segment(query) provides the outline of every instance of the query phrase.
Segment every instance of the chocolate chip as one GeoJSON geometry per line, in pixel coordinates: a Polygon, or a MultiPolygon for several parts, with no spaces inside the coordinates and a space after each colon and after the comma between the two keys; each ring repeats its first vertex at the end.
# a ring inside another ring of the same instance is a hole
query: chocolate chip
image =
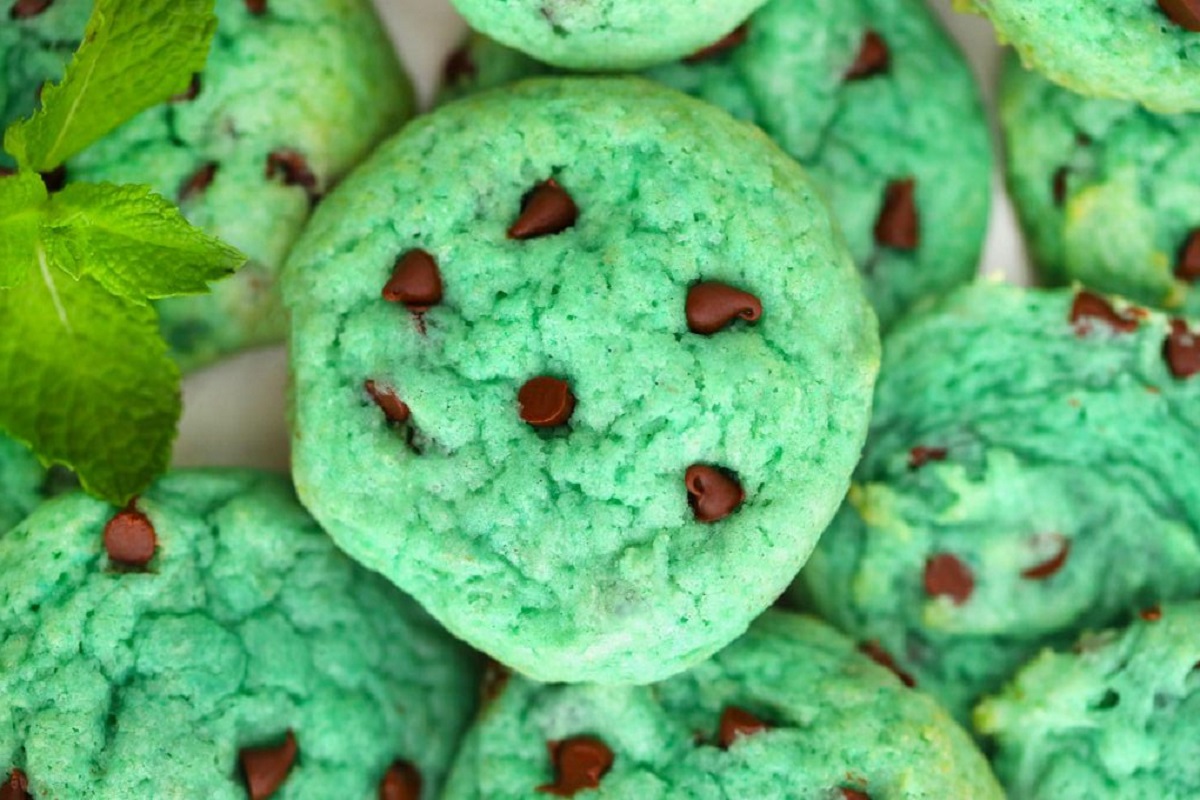
{"type": "Polygon", "coordinates": [[[65,165],[61,165],[50,171],[40,173],[46,188],[49,193],[54,193],[60,191],[66,186],[68,177],[65,165]]]}
{"type": "Polygon", "coordinates": [[[547,376],[541,376],[530,379],[518,391],[519,414],[521,419],[532,426],[542,428],[556,427],[564,424],[570,419],[576,404],[576,400],[567,381],[547,376]]]}
{"type": "Polygon", "coordinates": [[[249,13],[253,15],[262,15],[266,13],[268,4],[268,0],[245,0],[245,5],[249,13]]]}
{"type": "Polygon", "coordinates": [[[201,90],[201,77],[199,73],[194,73],[188,87],[185,91],[173,96],[169,101],[173,103],[179,103],[192,101],[198,96],[201,90]]]}
{"type": "Polygon", "coordinates": [[[1163,355],[1172,374],[1179,379],[1189,378],[1200,371],[1200,336],[1190,331],[1186,322],[1179,319],[1172,319],[1171,330],[1163,344],[1163,355]]]}
{"type": "Polygon", "coordinates": [[[1069,556],[1072,541],[1057,532],[1050,534],[1042,534],[1036,538],[1040,541],[1053,541],[1057,543],[1057,551],[1052,557],[1021,572],[1022,577],[1031,580],[1044,580],[1054,575],[1063,567],[1069,556]]]}
{"type": "Polygon", "coordinates": [[[480,684],[480,696],[481,706],[485,707],[498,699],[506,687],[510,677],[510,671],[502,663],[488,657],[485,664],[480,684]]]}
{"type": "Polygon", "coordinates": [[[534,187],[523,199],[520,215],[508,230],[507,234],[510,239],[525,240],[559,233],[574,225],[578,217],[579,211],[571,196],[555,179],[550,178],[534,187]]]}
{"type": "Polygon", "coordinates": [[[908,465],[911,471],[919,469],[932,461],[944,461],[948,454],[947,448],[941,447],[936,447],[916,446],[911,449],[909,454],[908,465]]]}
{"type": "Polygon", "coordinates": [[[181,203],[185,202],[204,193],[211,185],[217,173],[219,166],[216,162],[210,162],[198,168],[182,185],[179,190],[178,196],[181,203]]]}
{"type": "Polygon", "coordinates": [[[930,596],[949,596],[956,605],[963,605],[973,593],[974,583],[973,575],[969,567],[954,555],[947,553],[940,553],[928,559],[925,564],[923,580],[926,593],[930,596]]]}
{"type": "Polygon", "coordinates": [[[691,287],[688,293],[685,306],[685,313],[689,328],[693,332],[701,334],[711,334],[721,330],[738,318],[754,323],[762,316],[762,303],[756,296],[720,282],[711,281],[697,284],[691,287]]]}
{"type": "Polygon", "coordinates": [[[867,30],[863,36],[859,51],[854,62],[844,75],[845,80],[853,81],[875,76],[887,72],[890,66],[890,52],[886,42],[876,31],[867,30]]]}
{"type": "Polygon", "coordinates": [[[740,737],[753,735],[768,730],[770,726],[753,714],[746,710],[735,706],[729,706],[724,709],[720,718],[718,737],[718,743],[722,749],[728,749],[740,737]]]}
{"type": "Polygon", "coordinates": [[[282,176],[285,185],[292,186],[298,186],[304,189],[309,196],[310,200],[314,202],[320,197],[317,178],[310,168],[304,155],[295,150],[287,149],[281,149],[268,154],[265,174],[268,179],[273,179],[277,174],[282,176]]]}
{"type": "Polygon", "coordinates": [[[1163,614],[1160,605],[1155,605],[1140,611],[1139,616],[1144,620],[1150,622],[1156,622],[1161,620],[1163,614]]]}
{"type": "Polygon", "coordinates": [[[464,44],[450,54],[443,66],[443,82],[448,85],[455,85],[464,80],[473,79],[477,73],[477,68],[471,56],[469,46],[464,44]]]}
{"type": "Polygon", "coordinates": [[[684,59],[685,63],[692,64],[707,60],[736,48],[744,43],[748,37],[749,24],[743,24],[719,40],[698,50],[684,59]]]}
{"type": "Polygon", "coordinates": [[[1158,4],[1163,13],[1176,24],[1192,32],[1200,32],[1200,0],[1158,0],[1158,4]]]}
{"type": "Polygon", "coordinates": [[[13,19],[28,19],[39,15],[46,11],[52,4],[53,0],[18,0],[11,9],[10,16],[13,19]]]}
{"type": "Polygon", "coordinates": [[[276,746],[241,749],[239,759],[243,776],[251,800],[265,800],[270,797],[280,788],[287,778],[295,762],[298,752],[298,747],[293,732],[289,730],[283,743],[276,746]]]}
{"type": "Polygon", "coordinates": [[[17,174],[17,171],[13,168],[5,166],[0,166],[0,178],[11,177],[17,174]]]}
{"type": "Polygon", "coordinates": [[[841,787],[842,800],[871,800],[870,795],[862,791],[850,788],[841,787]]]}
{"type": "Polygon", "coordinates": [[[157,545],[157,536],[153,525],[147,516],[138,510],[132,504],[111,518],[105,526],[103,534],[103,543],[110,561],[119,566],[134,568],[143,568],[154,556],[157,545]]]}
{"type": "Polygon", "coordinates": [[[1064,166],[1057,169],[1054,174],[1052,180],[1052,195],[1055,206],[1062,207],[1066,201],[1068,187],[1067,182],[1069,172],[1068,168],[1064,166]]]}
{"type": "Polygon", "coordinates": [[[1136,331],[1139,321],[1133,317],[1121,315],[1104,297],[1083,289],[1076,295],[1071,308],[1069,320],[1074,326],[1078,335],[1084,335],[1092,330],[1092,321],[1097,320],[1106,324],[1115,331],[1125,333],[1136,331]]]}
{"type": "Polygon", "coordinates": [[[537,791],[563,797],[571,797],[580,791],[599,787],[601,779],[608,773],[614,763],[614,754],[600,739],[590,736],[578,736],[566,740],[548,742],[548,750],[554,767],[555,777],[554,782],[537,787],[537,791]]]}
{"type": "Polygon", "coordinates": [[[744,490],[736,478],[722,469],[711,466],[698,464],[689,466],[685,474],[685,484],[688,495],[688,499],[696,520],[703,523],[711,523],[719,521],[731,515],[741,504],[745,497],[744,490]]]}
{"type": "Polygon", "coordinates": [[[912,250],[918,248],[920,241],[919,214],[915,198],[915,180],[911,178],[891,181],[885,189],[883,205],[876,222],[874,232],[876,242],[882,246],[900,250],[912,250]]]}
{"type": "Polygon", "coordinates": [[[410,408],[390,389],[381,388],[372,380],[366,380],[364,384],[364,389],[373,401],[384,413],[390,423],[402,424],[408,421],[411,415],[410,408]]]}
{"type": "Polygon", "coordinates": [[[396,260],[392,274],[382,290],[382,297],[389,302],[404,303],[413,313],[422,313],[441,302],[443,295],[443,286],[437,262],[429,253],[421,249],[413,249],[404,253],[396,260]]]}
{"type": "Polygon", "coordinates": [[[887,669],[897,676],[906,687],[913,688],[917,685],[912,675],[901,669],[890,654],[876,641],[867,641],[859,645],[859,651],[881,666],[887,669]]]}
{"type": "Polygon", "coordinates": [[[423,781],[420,772],[412,763],[402,760],[397,760],[389,768],[380,782],[378,796],[380,800],[420,800],[423,781]]]}
{"type": "Polygon", "coordinates": [[[1176,277],[1188,282],[1195,282],[1200,279],[1200,228],[1192,230],[1177,255],[1175,270],[1176,277]]]}
{"type": "Polygon", "coordinates": [[[0,800],[32,800],[32,796],[28,790],[28,781],[24,771],[13,768],[8,777],[0,786],[0,800]]]}

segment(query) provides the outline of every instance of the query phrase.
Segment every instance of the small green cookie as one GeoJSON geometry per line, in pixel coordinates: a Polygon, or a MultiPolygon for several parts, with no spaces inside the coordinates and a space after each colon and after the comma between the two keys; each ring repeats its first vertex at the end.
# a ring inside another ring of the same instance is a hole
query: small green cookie
{"type": "Polygon", "coordinates": [[[1160,113],[1200,112],[1200,6],[1193,0],[1106,0],[1102,2],[1057,3],[1044,0],[953,0],[961,10],[979,12],[990,18],[1002,43],[1013,44],[1026,66],[1039,71],[1060,85],[1082,95],[1135,101],[1160,113]]]}
{"type": "Polygon", "coordinates": [[[321,207],[288,264],[284,289],[293,320],[291,355],[294,386],[293,465],[301,498],[347,552],[410,592],[457,635],[536,679],[647,683],[683,670],[731,641],[787,587],[841,501],[864,438],[878,359],[876,324],[853,265],[807,175],[761,133],[707,104],[643,80],[624,79],[538,79],[450,104],[409,126],[352,175],[321,207]]]}
{"type": "MultiPolygon", "coordinates": [[[[66,179],[147,184],[180,206],[189,220],[241,249],[252,259],[239,274],[216,285],[211,295],[172,299],[157,303],[163,332],[184,369],[198,367],[232,351],[283,340],[286,330],[276,277],[288,252],[321,195],[412,112],[412,91],[370,0],[216,0],[220,23],[207,65],[188,93],[169,103],[148,110],[66,164],[66,179]]],[[[92,7],[92,0],[0,0],[0,124],[31,113],[42,82],[59,79],[83,32],[92,7]]]]}
{"type": "Polygon", "coordinates": [[[1200,273],[1200,114],[1156,115],[1130,102],[1082,98],[1026,70],[1011,58],[1005,69],[1000,113],[1007,135],[1009,184],[1041,274],[1050,283],[1078,281],[1103,291],[1115,292],[1151,305],[1200,315],[1200,294],[1191,290],[1200,273]]]}
{"type": "Polygon", "coordinates": [[[473,28],[547,63],[575,69],[637,69],[680,58],[729,33],[767,0],[559,0],[450,0],[473,28]]]}
{"type": "Polygon", "coordinates": [[[813,618],[770,610],[743,637],[707,661],[663,683],[641,687],[542,685],[515,676],[493,684],[493,697],[466,738],[449,778],[444,800],[532,800],[550,795],[639,800],[724,800],[738,797],[759,800],[909,800],[940,798],[1001,799],[1003,795],[986,762],[966,733],[929,697],[905,688],[895,676],[858,652],[852,642],[813,618]]]}
{"type": "MultiPolygon", "coordinates": [[[[722,107],[737,117],[758,125],[807,169],[825,194],[867,284],[867,292],[885,329],[914,305],[969,281],[976,273],[988,219],[991,192],[992,156],[987,125],[976,86],[964,59],[920,0],[773,0],[756,12],[742,28],[698,57],[647,71],[646,76],[722,107]]],[[[553,69],[477,34],[447,62],[445,97],[459,96],[553,69]]]]}
{"type": "Polygon", "coordinates": [[[1011,797],[1032,800],[1059,800],[1072,797],[1129,800],[1156,798],[1186,800],[1200,796],[1200,767],[1195,744],[1200,735],[1200,605],[1191,603],[1147,608],[1127,629],[1083,637],[1071,652],[1044,652],[1020,671],[1003,693],[982,703],[974,713],[977,729],[995,742],[994,764],[1011,797]]]}
{"type": "Polygon", "coordinates": [[[1067,643],[1084,628],[1110,624],[1124,614],[1163,599],[1191,597],[1200,592],[1200,495],[1192,476],[1200,474],[1200,343],[1187,324],[1088,293],[1024,290],[998,283],[961,289],[933,310],[902,325],[887,339],[869,439],[847,502],[824,536],[796,585],[798,595],[936,697],[962,721],[979,695],[995,689],[1042,646],[1067,643]]]}
{"type": "Polygon", "coordinates": [[[173,798],[306,800],[435,797],[473,707],[477,680],[474,658],[396,589],[341,555],[299,506],[285,480],[265,473],[177,472],[160,480],[123,512],[78,493],[49,501],[0,540],[0,776],[4,787],[26,781],[33,799],[173,798]],[[399,794],[383,794],[388,784],[400,785],[399,794]]]}
{"type": "Polygon", "coordinates": [[[20,521],[35,508],[42,498],[42,491],[46,478],[46,472],[30,449],[0,433],[0,535],[20,521]]]}

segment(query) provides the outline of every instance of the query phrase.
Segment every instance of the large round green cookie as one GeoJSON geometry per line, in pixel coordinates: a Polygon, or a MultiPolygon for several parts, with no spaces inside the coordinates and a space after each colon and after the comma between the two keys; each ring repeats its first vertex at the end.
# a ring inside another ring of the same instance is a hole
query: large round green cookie
{"type": "Polygon", "coordinates": [[[1161,113],[1200,111],[1200,7],[1192,0],[1107,0],[1103,2],[1056,3],[1043,0],[954,0],[962,9],[979,12],[990,18],[1001,41],[1013,45],[1027,66],[1038,70],[1057,83],[1083,95],[1136,101],[1161,113]]]}
{"type": "MultiPolygon", "coordinates": [[[[207,66],[187,96],[148,110],[67,164],[67,179],[148,184],[168,199],[179,202],[187,219],[243,250],[252,260],[239,274],[218,284],[210,296],[169,299],[158,304],[164,333],[182,367],[193,368],[237,349],[282,340],[286,330],[277,284],[278,271],[317,199],[412,111],[411,89],[369,0],[216,0],[220,21],[207,66]]],[[[58,80],[83,31],[93,3],[89,0],[55,0],[51,3],[0,1],[0,111],[3,124],[32,112],[39,87],[45,80],[58,80]],[[15,8],[46,8],[36,15],[9,20],[15,8]]]]}
{"type": "Polygon", "coordinates": [[[408,590],[457,635],[535,678],[610,683],[652,681],[695,664],[732,640],[787,587],[843,497],[865,433],[878,354],[875,322],[852,263],[804,172],[759,132],[706,104],[638,79],[539,79],[449,105],[410,126],[351,176],[319,210],[288,264],[285,292],[294,323],[291,350],[294,390],[293,465],[301,498],[347,552],[408,590]]]}
{"type": "Polygon", "coordinates": [[[1200,736],[1200,605],[1191,603],[1148,608],[1127,629],[1086,636],[1069,652],[1045,652],[1021,670],[1003,693],[982,703],[974,715],[977,729],[995,742],[994,764],[1011,797],[1033,800],[1060,800],[1067,797],[1133,800],[1164,798],[1183,800],[1200,796],[1200,765],[1194,744],[1200,736]]]}
{"type": "Polygon", "coordinates": [[[546,62],[577,69],[636,69],[680,58],[729,33],[767,0],[564,0],[451,0],[472,27],[546,62]]]}
{"type": "MultiPolygon", "coordinates": [[[[703,58],[687,60],[647,71],[646,76],[715,104],[763,129],[808,170],[828,200],[866,282],[867,292],[885,328],[921,300],[947,292],[975,276],[990,206],[992,156],[985,117],[968,66],[920,0],[772,0],[752,16],[740,33],[703,58]]],[[[447,64],[445,96],[458,96],[552,69],[482,36],[474,36],[447,64]]]]}
{"type": "Polygon", "coordinates": [[[580,788],[577,797],[650,800],[753,798],[760,800],[898,800],[936,798],[997,799],[1004,797],[985,761],[966,733],[929,697],[904,687],[898,679],[857,651],[853,643],[817,620],[772,610],[755,622],[747,634],[709,660],[663,683],[641,687],[541,685],[514,676],[493,689],[496,694],[470,731],[452,769],[444,800],[531,800],[580,788]],[[611,756],[611,767],[591,781],[580,765],[605,764],[611,756]]]}
{"type": "Polygon", "coordinates": [[[1200,314],[1200,293],[1192,292],[1192,285],[1200,276],[1200,114],[1156,115],[1130,102],[1082,98],[1024,69],[1012,58],[1005,68],[1001,112],[1007,138],[1009,184],[1042,276],[1050,283],[1076,281],[1159,307],[1200,314]]]}
{"type": "Polygon", "coordinates": [[[0,434],[0,535],[22,519],[35,508],[42,496],[42,489],[46,479],[46,472],[34,454],[22,444],[0,434]]]}
{"type": "Polygon", "coordinates": [[[475,702],[474,659],[392,586],[342,556],[300,507],[282,477],[240,472],[180,472],[161,479],[125,513],[78,493],[50,501],[0,539],[0,778],[7,784],[16,769],[35,799],[190,798],[245,800],[249,789],[239,763],[262,784],[272,771],[282,781],[274,800],[379,798],[382,781],[421,778],[425,793],[382,796],[434,798],[475,702]],[[158,538],[152,560],[142,568],[119,563],[109,554],[135,555],[149,540],[148,531],[158,538]],[[290,730],[297,750],[290,760],[280,747],[290,730]],[[253,748],[266,748],[254,766],[253,748]]]}
{"type": "Polygon", "coordinates": [[[1200,592],[1200,496],[1193,478],[1200,469],[1200,346],[1180,323],[1092,295],[983,284],[953,294],[936,309],[897,328],[887,341],[870,434],[848,501],[820,542],[797,587],[821,612],[929,691],[962,720],[979,694],[996,689],[1019,665],[1045,645],[1068,642],[1084,627],[1108,624],[1131,609],[1200,592]]]}

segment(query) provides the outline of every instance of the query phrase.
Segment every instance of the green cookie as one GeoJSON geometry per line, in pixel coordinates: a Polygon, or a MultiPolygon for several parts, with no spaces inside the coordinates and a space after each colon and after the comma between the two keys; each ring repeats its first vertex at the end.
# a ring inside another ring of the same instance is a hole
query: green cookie
{"type": "MultiPolygon", "coordinates": [[[[867,285],[867,292],[885,329],[914,305],[969,281],[976,273],[990,206],[992,158],[986,122],[975,83],[962,57],[920,0],[773,0],[756,12],[739,34],[701,60],[688,60],[648,71],[644,75],[722,107],[735,116],[758,125],[807,169],[828,199],[867,285]]],[[[553,69],[481,36],[475,36],[447,63],[445,97],[459,96],[553,69]]]]}
{"type": "Polygon", "coordinates": [[[982,284],[957,292],[931,312],[902,325],[888,338],[868,443],[848,499],[800,577],[797,593],[928,691],[963,721],[979,694],[997,689],[1024,661],[1044,646],[1065,643],[1086,627],[1110,624],[1131,609],[1200,593],[1200,499],[1193,478],[1200,470],[1200,346],[1183,323],[1093,295],[982,284]]]}
{"type": "Polygon", "coordinates": [[[434,798],[474,705],[476,673],[473,658],[392,586],[343,557],[298,505],[283,478],[247,472],[179,472],[162,479],[122,513],[79,493],[48,502],[0,540],[0,777],[5,785],[25,779],[33,799],[180,798],[244,800],[276,785],[275,800],[379,798],[383,783],[424,784],[424,791],[382,797],[434,798]]]}
{"type": "Polygon", "coordinates": [[[760,800],[895,800],[935,798],[1001,799],[1003,795],[984,759],[965,732],[927,696],[904,687],[897,678],[856,651],[854,644],[815,619],[771,610],[756,622],[747,634],[709,660],[663,683],[642,687],[541,685],[517,677],[492,685],[495,695],[468,735],[451,772],[444,800],[531,800],[551,794],[592,798],[720,800],[739,797],[760,800]]]}
{"type": "Polygon", "coordinates": [[[472,27],[548,63],[579,69],[636,69],[680,58],[729,33],[767,0],[556,0],[451,0],[472,27]]]}
{"type": "Polygon", "coordinates": [[[995,741],[994,765],[1012,797],[1045,800],[1071,797],[1140,800],[1144,798],[1194,798],[1200,795],[1200,763],[1194,745],[1200,735],[1200,605],[1192,603],[1148,608],[1127,629],[1083,637],[1072,652],[1045,652],[1023,668],[1003,693],[982,703],[974,715],[978,730],[995,741]]]}
{"type": "Polygon", "coordinates": [[[1001,112],[1007,135],[1009,184],[1043,278],[1052,283],[1075,281],[1159,307],[1200,315],[1200,296],[1191,287],[1200,276],[1200,114],[1156,115],[1132,103],[1079,97],[1022,68],[1013,58],[1005,68],[1001,112]]]}
{"type": "Polygon", "coordinates": [[[43,486],[46,479],[46,472],[32,452],[21,444],[0,434],[0,535],[8,530],[33,510],[41,499],[43,486]]]}
{"type": "Polygon", "coordinates": [[[759,132],[708,105],[639,79],[539,79],[442,107],[386,144],[325,201],[288,263],[284,291],[293,317],[294,469],[301,498],[347,552],[410,592],[457,635],[536,679],[614,683],[655,681],[699,662],[735,638],[787,587],[841,501],[864,438],[878,356],[876,325],[851,260],[803,171],[759,132]]]}
{"type": "MultiPolygon", "coordinates": [[[[148,184],[170,200],[179,202],[189,220],[241,249],[252,259],[241,273],[217,285],[210,296],[169,299],[158,304],[163,332],[184,369],[200,366],[232,351],[284,339],[286,328],[277,285],[278,271],[318,197],[412,112],[411,89],[369,0],[273,0],[256,4],[238,0],[216,0],[220,23],[207,66],[187,95],[143,113],[67,164],[67,179],[148,184]]],[[[31,113],[42,82],[59,79],[83,32],[92,4],[91,0],[55,0],[36,15],[9,20],[19,7],[43,5],[0,0],[0,124],[31,113]]]]}
{"type": "Polygon", "coordinates": [[[991,19],[1001,42],[1012,44],[1027,67],[1037,70],[1059,84],[1083,95],[1135,101],[1161,113],[1200,111],[1200,10],[1193,0],[1108,0],[1104,2],[1057,3],[1044,0],[953,0],[960,10],[982,13],[991,19]]]}

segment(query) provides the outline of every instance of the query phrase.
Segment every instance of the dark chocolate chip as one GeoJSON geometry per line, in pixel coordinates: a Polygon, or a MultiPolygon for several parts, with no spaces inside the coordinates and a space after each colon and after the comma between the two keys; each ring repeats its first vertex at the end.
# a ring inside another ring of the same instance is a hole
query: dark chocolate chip
{"type": "Polygon", "coordinates": [[[731,515],[741,504],[745,497],[744,490],[736,478],[721,469],[712,466],[698,464],[689,466],[685,474],[685,482],[689,503],[693,510],[696,521],[704,523],[711,523],[719,521],[731,515]]]}
{"type": "Polygon", "coordinates": [[[201,90],[201,77],[199,73],[194,73],[187,89],[171,98],[170,102],[175,103],[180,103],[192,101],[198,96],[201,90]]]}
{"type": "Polygon", "coordinates": [[[18,0],[11,9],[10,16],[13,19],[28,19],[39,15],[46,11],[52,4],[53,0],[18,0]]]}
{"type": "Polygon", "coordinates": [[[32,796],[29,792],[27,777],[22,770],[13,768],[5,782],[0,783],[0,800],[32,800],[32,796]]]}
{"type": "Polygon", "coordinates": [[[453,86],[464,80],[475,78],[477,72],[477,68],[471,56],[468,45],[464,44],[450,54],[443,66],[443,82],[448,85],[453,86]]]}
{"type": "Polygon", "coordinates": [[[54,193],[60,191],[66,186],[68,177],[65,165],[61,165],[47,172],[40,173],[46,188],[49,193],[54,193]]]}
{"type": "Polygon", "coordinates": [[[421,249],[414,249],[406,252],[396,260],[391,276],[383,288],[382,295],[386,301],[404,303],[412,312],[419,313],[424,312],[441,302],[443,295],[443,286],[439,269],[436,261],[432,255],[421,249]]]}
{"type": "Polygon", "coordinates": [[[510,670],[495,659],[487,658],[480,684],[480,696],[481,706],[485,707],[498,699],[506,687],[510,677],[510,670]]]}
{"type": "Polygon", "coordinates": [[[1163,355],[1172,374],[1179,379],[1186,379],[1200,372],[1200,336],[1190,331],[1186,322],[1174,318],[1171,322],[1171,330],[1163,344],[1163,355]]]}
{"type": "Polygon", "coordinates": [[[297,151],[289,149],[281,149],[268,154],[265,174],[268,179],[273,179],[277,174],[282,176],[285,185],[292,186],[298,186],[304,189],[312,201],[316,201],[320,195],[317,178],[310,168],[304,155],[297,151]]]}
{"type": "Polygon", "coordinates": [[[525,240],[559,233],[574,225],[579,215],[578,208],[569,193],[554,179],[550,178],[534,187],[523,199],[520,215],[508,230],[507,234],[510,239],[525,240]]]}
{"type": "Polygon", "coordinates": [[[1076,295],[1071,308],[1069,320],[1075,327],[1077,334],[1082,335],[1091,331],[1093,320],[1103,322],[1115,331],[1125,333],[1136,331],[1139,320],[1130,316],[1121,315],[1105,298],[1092,292],[1083,290],[1076,295]]]}
{"type": "Polygon", "coordinates": [[[867,30],[863,36],[859,51],[854,62],[846,72],[844,78],[848,81],[853,81],[875,76],[887,72],[890,66],[890,52],[886,42],[876,31],[867,30]]]}
{"type": "Polygon", "coordinates": [[[216,162],[209,162],[198,168],[182,185],[179,190],[178,196],[181,203],[185,202],[204,193],[211,185],[217,173],[219,166],[216,162]]]}
{"type": "Polygon", "coordinates": [[[4,166],[0,166],[0,178],[11,177],[17,174],[17,171],[13,168],[4,166]]]}
{"type": "Polygon", "coordinates": [[[402,760],[396,760],[389,768],[380,782],[378,796],[380,800],[420,800],[423,781],[419,770],[410,762],[402,760]]]}
{"type": "Polygon", "coordinates": [[[1163,615],[1160,605],[1155,605],[1142,610],[1139,615],[1142,619],[1148,622],[1155,622],[1160,621],[1163,615]]]}
{"type": "Polygon", "coordinates": [[[1031,580],[1044,580],[1056,574],[1065,564],[1069,555],[1072,541],[1059,533],[1039,534],[1038,540],[1051,540],[1057,543],[1057,550],[1053,556],[1040,563],[1022,571],[1022,577],[1031,580]]]}
{"type": "Polygon", "coordinates": [[[1200,0],[1158,0],[1158,4],[1163,13],[1174,23],[1192,32],[1200,32],[1200,0]]]}
{"type": "Polygon", "coordinates": [[[943,461],[947,458],[948,452],[947,448],[941,447],[936,447],[916,446],[911,449],[909,454],[908,465],[911,470],[916,470],[933,461],[943,461]]]}
{"type": "Polygon", "coordinates": [[[287,778],[295,762],[298,752],[298,746],[293,732],[289,730],[283,743],[276,746],[249,748],[242,749],[238,755],[244,780],[249,793],[250,800],[265,800],[270,797],[280,788],[287,778]]]}
{"type": "Polygon", "coordinates": [[[913,688],[917,685],[912,675],[901,669],[890,654],[876,641],[868,641],[859,645],[859,650],[873,661],[887,669],[897,676],[906,687],[913,688]]]}
{"type": "Polygon", "coordinates": [[[856,789],[841,787],[842,800],[871,800],[870,795],[865,792],[856,789]]]}
{"type": "Polygon", "coordinates": [[[754,323],[762,316],[762,303],[756,296],[720,282],[711,281],[697,284],[691,287],[688,293],[685,306],[685,313],[689,328],[693,332],[701,334],[711,334],[721,330],[738,318],[754,323]]]}
{"type": "Polygon", "coordinates": [[[720,718],[718,737],[719,746],[723,749],[728,749],[740,737],[753,735],[768,730],[770,726],[753,714],[746,710],[735,706],[729,706],[724,709],[720,718]]]}
{"type": "Polygon", "coordinates": [[[266,13],[268,5],[268,0],[245,0],[245,5],[249,13],[253,15],[262,15],[266,13]]]}
{"type": "Polygon", "coordinates": [[[411,415],[410,409],[396,394],[393,390],[379,387],[374,380],[366,380],[364,384],[364,389],[373,401],[384,413],[389,422],[399,424],[407,422],[411,415]]]}
{"type": "Polygon", "coordinates": [[[548,743],[548,749],[554,768],[555,777],[554,782],[537,787],[537,791],[563,797],[571,797],[582,790],[597,788],[605,774],[612,768],[615,754],[599,739],[591,736],[578,736],[566,740],[548,743]]]}
{"type": "Polygon", "coordinates": [[[925,565],[923,579],[926,593],[930,596],[949,596],[956,605],[963,605],[973,593],[974,579],[970,568],[954,555],[947,553],[940,553],[928,559],[925,565]]]}
{"type": "Polygon", "coordinates": [[[1182,280],[1189,282],[1195,282],[1200,279],[1200,228],[1192,230],[1183,245],[1178,251],[1175,269],[1175,275],[1182,280]]]}
{"type": "Polygon", "coordinates": [[[147,516],[138,510],[132,505],[113,516],[106,525],[103,532],[103,543],[110,561],[120,566],[134,568],[143,568],[154,556],[157,545],[157,538],[155,528],[147,516]]]}
{"type": "Polygon", "coordinates": [[[882,246],[900,250],[914,250],[920,245],[920,227],[919,214],[915,198],[915,180],[911,178],[891,181],[885,189],[884,201],[875,225],[874,234],[876,242],[882,246]]]}
{"type": "Polygon", "coordinates": [[[1068,187],[1067,182],[1069,172],[1068,168],[1064,166],[1057,169],[1052,178],[1052,195],[1055,206],[1062,207],[1066,201],[1068,187]]]}
{"type": "Polygon", "coordinates": [[[710,59],[736,48],[744,43],[748,37],[749,28],[748,24],[743,24],[717,41],[698,50],[684,59],[684,63],[693,64],[710,59]]]}
{"type": "Polygon", "coordinates": [[[557,378],[546,376],[540,376],[531,379],[522,386],[518,393],[519,414],[521,419],[532,426],[541,428],[556,427],[564,424],[570,419],[576,404],[576,400],[567,382],[557,378]]]}

